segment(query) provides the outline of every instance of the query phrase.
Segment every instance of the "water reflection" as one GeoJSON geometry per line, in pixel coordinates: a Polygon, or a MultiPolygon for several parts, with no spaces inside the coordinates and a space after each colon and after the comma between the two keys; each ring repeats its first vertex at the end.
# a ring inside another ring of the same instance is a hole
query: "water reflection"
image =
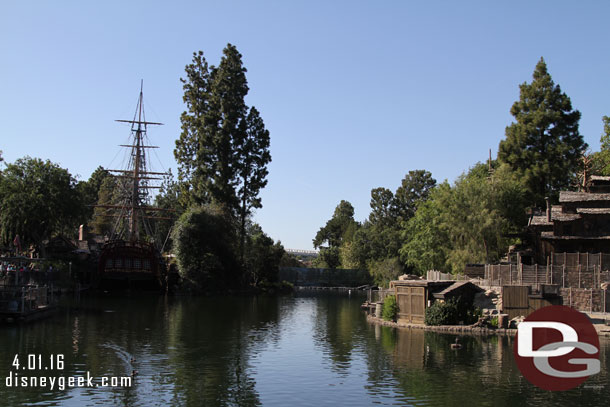
{"type": "Polygon", "coordinates": [[[610,397],[607,371],[610,342],[602,340],[602,372],[591,378],[582,387],[563,393],[550,393],[535,388],[522,377],[512,359],[512,338],[461,336],[462,349],[450,349],[455,337],[416,329],[396,329],[368,324],[359,306],[364,299],[354,294],[299,293],[290,297],[206,298],[141,296],[89,298],[76,303],[68,301],[55,317],[28,325],[0,327],[0,396],[3,405],[37,405],[208,406],[364,405],[383,404],[448,406],[469,405],[509,406],[516,405],[593,405],[610,397]],[[6,388],[4,379],[11,371],[15,353],[26,359],[28,354],[65,355],[65,369],[17,373],[38,376],[75,376],[89,373],[93,376],[129,376],[137,369],[132,388],[91,388],[56,390],[36,388],[6,388]]]}

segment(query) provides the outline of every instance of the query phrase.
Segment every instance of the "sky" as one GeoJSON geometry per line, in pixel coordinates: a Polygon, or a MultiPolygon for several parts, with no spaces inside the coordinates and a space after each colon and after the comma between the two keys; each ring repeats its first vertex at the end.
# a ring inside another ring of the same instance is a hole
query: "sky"
{"type": "Polygon", "coordinates": [[[487,159],[491,148],[494,159],[507,125],[514,121],[509,109],[519,96],[519,84],[530,82],[536,64],[543,56],[553,79],[571,99],[573,107],[581,112],[580,132],[593,151],[599,149],[603,115],[610,115],[610,41],[610,2],[526,1],[495,2],[485,1],[199,1],[5,1],[0,3],[0,146],[6,163],[27,155],[50,160],[69,170],[78,180],[86,180],[99,165],[109,169],[119,164],[120,147],[129,137],[129,127],[113,120],[133,117],[140,85],[143,78],[146,118],[166,125],[148,129],[151,142],[160,147],[152,159],[154,169],[178,171],[173,152],[180,130],[180,115],[185,109],[181,79],[194,51],[202,50],[209,64],[217,65],[227,42],[235,45],[242,55],[250,90],[245,103],[258,109],[271,135],[271,160],[267,185],[261,194],[263,206],[253,216],[269,235],[291,249],[312,249],[312,239],[342,199],[352,202],[358,222],[368,218],[371,188],[384,187],[395,190],[409,170],[427,169],[437,181],[453,180],[476,163],[487,159]]]}

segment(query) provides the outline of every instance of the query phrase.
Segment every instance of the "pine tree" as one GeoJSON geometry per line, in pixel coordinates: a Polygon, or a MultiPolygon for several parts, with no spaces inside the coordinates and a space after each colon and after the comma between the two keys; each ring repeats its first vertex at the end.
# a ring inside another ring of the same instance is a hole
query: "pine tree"
{"type": "Polygon", "coordinates": [[[500,142],[498,156],[500,160],[506,163],[525,180],[531,201],[534,205],[543,206],[545,196],[549,196],[552,200],[556,200],[559,190],[567,187],[579,165],[581,157],[587,146],[579,132],[578,123],[581,115],[579,111],[573,110],[570,99],[553,81],[547,70],[545,62],[542,57],[537,65],[533,74],[533,80],[530,84],[524,83],[520,86],[520,100],[515,102],[510,110],[516,121],[506,128],[506,139],[500,142]]]}
{"type": "Polygon", "coordinates": [[[241,243],[240,249],[241,255],[243,258],[246,229],[246,221],[253,208],[261,208],[262,204],[259,195],[260,190],[266,186],[267,182],[266,178],[268,174],[267,165],[271,160],[271,156],[269,151],[270,143],[269,131],[265,129],[264,123],[256,108],[252,107],[249,112],[247,117],[244,122],[245,130],[237,150],[239,159],[237,168],[237,172],[240,182],[238,193],[240,200],[240,213],[239,211],[241,243]]]}
{"type": "Polygon", "coordinates": [[[203,122],[208,126],[209,138],[209,145],[201,146],[213,152],[213,162],[208,164],[212,169],[207,180],[206,188],[209,192],[212,202],[222,207],[232,214],[237,214],[240,202],[235,189],[240,181],[238,172],[241,159],[239,149],[245,137],[246,117],[248,111],[244,99],[249,90],[245,75],[246,69],[242,64],[241,55],[233,45],[228,44],[222,53],[224,54],[218,67],[212,69],[210,76],[209,108],[203,122]]]}
{"type": "Polygon", "coordinates": [[[194,53],[192,63],[186,66],[186,78],[182,80],[187,110],[181,115],[182,133],[176,142],[175,157],[179,165],[179,181],[182,185],[182,195],[186,197],[185,205],[211,203],[220,208],[229,216],[239,221],[241,228],[241,250],[242,256],[246,221],[253,208],[262,208],[259,192],[266,185],[267,165],[271,160],[269,150],[270,138],[258,111],[253,107],[249,109],[245,102],[248,87],[241,55],[233,45],[228,44],[218,67],[208,66],[202,52],[194,53]]]}
{"type": "Polygon", "coordinates": [[[203,119],[209,110],[209,68],[202,51],[193,54],[193,62],[185,67],[186,79],[181,78],[184,92],[183,100],[188,110],[181,114],[182,131],[174,149],[174,155],[178,163],[178,177],[181,187],[181,196],[185,205],[196,202],[200,204],[210,201],[205,186],[205,178],[212,173],[214,155],[212,149],[208,147],[211,143],[210,131],[205,127],[210,125],[203,119]]]}

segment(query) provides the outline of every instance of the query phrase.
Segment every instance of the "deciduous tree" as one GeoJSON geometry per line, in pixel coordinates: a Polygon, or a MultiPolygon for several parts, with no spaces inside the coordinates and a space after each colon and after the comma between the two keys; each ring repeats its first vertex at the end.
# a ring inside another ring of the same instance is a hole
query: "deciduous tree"
{"type": "Polygon", "coordinates": [[[36,158],[24,157],[7,166],[0,178],[0,234],[4,242],[11,242],[18,233],[23,244],[33,243],[44,253],[43,241],[51,237],[55,234],[64,233],[69,234],[76,231],[76,227],[83,218],[83,205],[81,197],[76,188],[76,181],[68,171],[49,161],[45,161],[36,158]]]}
{"type": "Polygon", "coordinates": [[[332,217],[317,233],[313,241],[314,248],[320,248],[320,257],[325,262],[327,267],[332,268],[337,268],[340,264],[339,249],[344,240],[349,240],[351,236],[355,233],[357,227],[357,223],[354,219],[354,208],[348,201],[342,200],[336,208],[332,217]]]}

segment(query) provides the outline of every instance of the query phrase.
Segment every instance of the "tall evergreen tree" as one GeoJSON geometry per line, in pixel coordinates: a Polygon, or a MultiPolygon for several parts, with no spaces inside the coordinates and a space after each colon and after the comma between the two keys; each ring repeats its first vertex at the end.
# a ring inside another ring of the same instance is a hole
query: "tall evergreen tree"
{"type": "Polygon", "coordinates": [[[245,231],[247,218],[251,213],[252,209],[263,207],[259,195],[260,190],[267,184],[266,176],[268,175],[267,165],[271,160],[271,156],[269,151],[270,141],[269,131],[265,129],[264,123],[256,108],[252,106],[245,121],[245,130],[238,146],[238,153],[239,159],[237,167],[237,172],[240,184],[237,192],[240,199],[240,207],[239,211],[241,242],[240,252],[243,258],[246,229],[245,231]]]}
{"type": "Polygon", "coordinates": [[[389,226],[396,222],[395,216],[394,195],[391,190],[383,187],[379,187],[371,190],[371,199],[370,203],[371,211],[369,215],[369,222],[374,225],[389,226]]]}
{"type": "Polygon", "coordinates": [[[213,67],[210,76],[210,107],[204,121],[210,125],[212,132],[210,145],[204,147],[212,149],[215,155],[212,165],[212,170],[207,181],[207,189],[213,202],[236,215],[240,203],[236,190],[239,179],[240,148],[246,138],[244,133],[246,126],[245,122],[248,111],[244,99],[249,90],[245,75],[246,69],[242,64],[241,55],[233,45],[229,44],[223,51],[223,56],[218,67],[213,67]]]}
{"type": "Polygon", "coordinates": [[[413,217],[416,211],[417,205],[427,199],[430,192],[436,185],[436,181],[428,170],[413,170],[408,172],[403,179],[400,186],[397,190],[394,196],[394,205],[396,209],[396,215],[401,221],[406,221],[413,217]]]}
{"type": "Polygon", "coordinates": [[[253,208],[262,207],[258,192],[266,185],[267,165],[271,160],[269,150],[270,138],[258,111],[253,107],[249,109],[245,102],[248,87],[241,55],[233,45],[228,44],[218,67],[209,67],[201,51],[194,53],[192,63],[186,66],[186,78],[182,79],[184,92],[183,99],[188,109],[181,115],[182,133],[176,143],[175,156],[179,166],[179,180],[183,186],[183,193],[188,202],[197,204],[212,203],[240,221],[242,255],[246,221],[253,208]]]}
{"type": "Polygon", "coordinates": [[[574,173],[578,167],[580,158],[587,146],[579,132],[578,126],[580,112],[572,108],[570,99],[553,81],[547,70],[545,61],[542,57],[536,66],[531,84],[524,83],[520,85],[520,99],[513,104],[511,113],[517,121],[506,128],[506,139],[501,141],[499,147],[498,158],[504,162],[525,179],[532,204],[543,206],[545,195],[555,200],[560,190],[568,186],[574,173]]]}
{"type": "Polygon", "coordinates": [[[209,79],[209,68],[202,51],[193,54],[193,62],[185,67],[186,78],[181,78],[184,92],[183,100],[186,105],[187,110],[181,114],[182,131],[176,143],[174,155],[178,163],[178,176],[182,191],[181,195],[184,200],[183,204],[209,202],[209,197],[205,188],[207,176],[213,172],[214,152],[211,147],[213,131],[208,131],[211,124],[205,118],[210,108],[209,103],[210,92],[209,79]]]}

